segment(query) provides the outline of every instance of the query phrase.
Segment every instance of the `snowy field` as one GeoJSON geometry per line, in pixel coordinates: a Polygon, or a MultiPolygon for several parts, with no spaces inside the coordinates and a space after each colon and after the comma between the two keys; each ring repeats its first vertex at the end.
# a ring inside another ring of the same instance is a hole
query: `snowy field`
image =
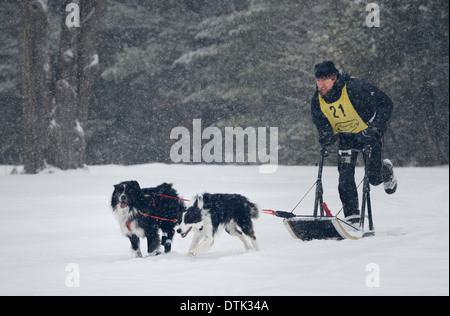
{"type": "MultiPolygon", "coordinates": [[[[338,295],[449,295],[449,167],[423,168],[395,168],[400,187],[395,195],[387,196],[381,186],[371,188],[376,236],[359,240],[303,242],[292,238],[279,218],[264,214],[256,221],[255,228],[261,251],[246,252],[238,239],[225,233],[219,236],[209,253],[193,258],[186,256],[192,235],[182,239],[178,234],[175,238],[172,253],[155,257],[132,258],[128,239],[123,236],[109,206],[113,185],[121,181],[135,179],[144,187],[157,185],[163,182],[173,182],[181,197],[188,198],[202,192],[241,193],[264,209],[291,210],[316,179],[317,167],[280,167],[276,173],[260,174],[256,166],[165,165],[159,164],[133,166],[90,166],[87,170],[49,172],[36,175],[10,175],[12,166],[0,166],[0,295],[184,295],[194,296],[215,295],[219,296],[338,295]]],[[[337,171],[335,167],[324,167],[325,200],[334,214],[340,207],[337,189],[337,171]]],[[[295,212],[302,214],[312,214],[313,191],[295,212]]],[[[362,179],[363,168],[357,168],[357,180],[362,179]]]]}

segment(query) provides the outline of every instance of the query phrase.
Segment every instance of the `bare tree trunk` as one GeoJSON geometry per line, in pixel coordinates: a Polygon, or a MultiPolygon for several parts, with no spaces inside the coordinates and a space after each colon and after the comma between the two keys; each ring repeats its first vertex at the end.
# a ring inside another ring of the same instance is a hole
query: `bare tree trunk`
{"type": "Polygon", "coordinates": [[[49,113],[51,98],[50,91],[51,85],[50,64],[49,60],[48,9],[46,0],[23,0],[18,1],[19,13],[19,31],[22,69],[21,67],[23,103],[23,113],[25,144],[25,153],[24,164],[26,173],[36,173],[40,170],[45,167],[46,163],[45,159],[47,146],[49,125],[49,113]]]}
{"type": "Polygon", "coordinates": [[[79,1],[73,1],[67,0],[61,8],[61,17],[62,15],[60,46],[58,59],[57,78],[55,86],[55,93],[52,114],[50,142],[50,164],[62,169],[77,168],[81,166],[74,157],[72,143],[76,133],[76,127],[75,122],[77,118],[78,90],[78,84],[77,80],[78,74],[78,45],[80,32],[78,27],[67,27],[65,19],[65,9],[68,4],[73,2],[79,4],[79,1]]]}
{"type": "Polygon", "coordinates": [[[50,147],[52,164],[62,169],[72,169],[84,167],[86,154],[85,128],[94,80],[98,73],[98,44],[102,19],[108,6],[109,0],[67,0],[64,4],[64,9],[70,3],[77,4],[81,11],[81,27],[67,27],[65,14],[63,14],[59,57],[58,62],[58,75],[55,88],[55,94],[54,107],[52,112],[51,137],[50,147]]]}
{"type": "Polygon", "coordinates": [[[82,19],[81,31],[79,39],[79,46],[78,55],[79,59],[78,84],[79,91],[78,100],[76,128],[77,132],[77,136],[74,140],[74,145],[80,149],[78,159],[84,163],[86,154],[86,145],[84,132],[88,117],[88,113],[94,84],[99,71],[99,61],[98,46],[103,18],[109,5],[109,0],[100,0],[94,1],[88,0],[84,0],[81,7],[82,19]]]}

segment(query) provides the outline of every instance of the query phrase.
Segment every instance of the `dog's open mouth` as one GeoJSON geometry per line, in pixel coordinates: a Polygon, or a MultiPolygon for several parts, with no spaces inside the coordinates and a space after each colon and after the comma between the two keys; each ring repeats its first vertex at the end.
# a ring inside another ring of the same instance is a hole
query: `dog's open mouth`
{"type": "Polygon", "coordinates": [[[122,209],[127,207],[127,203],[125,202],[120,202],[120,206],[122,209]]]}
{"type": "Polygon", "coordinates": [[[184,238],[188,235],[192,228],[192,227],[193,226],[189,227],[187,231],[183,233],[181,233],[181,237],[184,238]]]}

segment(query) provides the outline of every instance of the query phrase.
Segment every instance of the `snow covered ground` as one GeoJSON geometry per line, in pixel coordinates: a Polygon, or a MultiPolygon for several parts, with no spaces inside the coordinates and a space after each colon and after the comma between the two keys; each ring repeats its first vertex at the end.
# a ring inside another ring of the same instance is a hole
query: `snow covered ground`
{"type": "MultiPolygon", "coordinates": [[[[261,250],[246,252],[238,239],[225,233],[219,236],[209,253],[193,258],[186,256],[192,235],[182,239],[177,235],[174,241],[172,253],[155,257],[131,258],[128,239],[122,236],[109,206],[113,185],[124,180],[138,179],[142,187],[153,186],[165,181],[173,183],[182,197],[187,198],[204,191],[242,193],[265,209],[291,210],[316,179],[317,168],[313,167],[280,167],[274,174],[260,174],[256,166],[169,165],[150,164],[134,166],[91,166],[86,170],[45,173],[37,175],[10,175],[12,166],[0,166],[0,295],[222,295],[276,296],[281,295],[449,295],[449,167],[423,168],[395,168],[400,185],[397,193],[391,196],[385,194],[382,186],[371,188],[376,236],[359,240],[303,242],[292,238],[279,218],[262,213],[255,227],[261,250]]],[[[337,189],[337,171],[335,167],[325,167],[324,174],[325,201],[334,214],[340,207],[337,189]]],[[[312,214],[313,195],[312,191],[295,213],[312,214]]],[[[362,179],[363,168],[357,168],[357,179],[362,179]]]]}

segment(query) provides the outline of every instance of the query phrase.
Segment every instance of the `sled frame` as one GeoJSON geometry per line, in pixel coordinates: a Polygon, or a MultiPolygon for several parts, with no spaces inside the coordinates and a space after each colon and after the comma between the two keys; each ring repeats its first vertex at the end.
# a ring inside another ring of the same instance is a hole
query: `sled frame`
{"type": "MultiPolygon", "coordinates": [[[[369,171],[369,162],[372,150],[370,146],[365,146],[362,151],[365,164],[364,170],[363,189],[360,219],[359,228],[334,216],[326,216],[324,210],[322,176],[323,172],[324,160],[330,153],[325,148],[321,150],[321,155],[318,166],[319,167],[316,187],[314,207],[312,216],[298,215],[285,216],[284,223],[288,230],[294,238],[298,238],[303,240],[326,239],[359,239],[363,237],[374,236],[374,227],[372,213],[372,208],[370,194],[369,171]],[[366,211],[367,211],[369,226],[367,231],[364,230],[366,211]]],[[[352,150],[347,151],[351,153],[355,151],[359,153],[362,150],[352,150]]],[[[281,214],[286,212],[275,212],[281,214]]],[[[334,153],[340,154],[340,151],[334,153]]]]}

